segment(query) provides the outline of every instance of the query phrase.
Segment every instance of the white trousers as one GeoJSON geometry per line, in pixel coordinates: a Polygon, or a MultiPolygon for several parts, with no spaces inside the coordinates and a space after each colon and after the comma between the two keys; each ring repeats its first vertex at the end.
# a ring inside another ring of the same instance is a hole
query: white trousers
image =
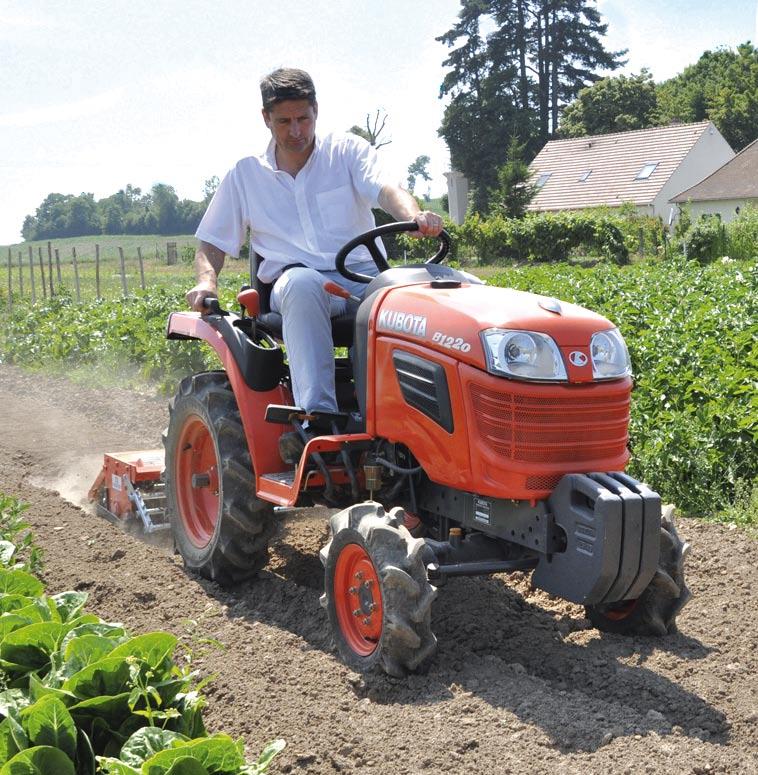
{"type": "MultiPolygon", "coordinates": [[[[328,280],[334,281],[355,296],[362,298],[368,285],[348,280],[336,271],[321,271],[304,267],[294,267],[287,270],[276,280],[271,293],[271,310],[281,314],[283,321],[283,337],[289,363],[294,403],[308,411],[336,411],[334,353],[330,319],[343,313],[347,304],[346,300],[327,293],[322,286],[328,280]]],[[[351,270],[364,274],[377,275],[377,269],[372,261],[349,266],[351,270]]]]}

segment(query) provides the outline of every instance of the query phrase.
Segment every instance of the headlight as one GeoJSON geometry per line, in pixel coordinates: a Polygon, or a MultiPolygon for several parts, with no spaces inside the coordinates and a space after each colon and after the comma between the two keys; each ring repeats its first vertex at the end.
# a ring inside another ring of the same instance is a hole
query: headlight
{"type": "Polygon", "coordinates": [[[535,332],[516,330],[491,329],[481,334],[488,364],[488,370],[493,373],[526,380],[568,381],[564,364],[557,346],[550,336],[535,332]]]}
{"type": "Polygon", "coordinates": [[[620,378],[631,374],[631,363],[625,343],[618,329],[614,329],[594,334],[591,340],[590,348],[593,370],[593,378],[598,379],[620,378]]]}

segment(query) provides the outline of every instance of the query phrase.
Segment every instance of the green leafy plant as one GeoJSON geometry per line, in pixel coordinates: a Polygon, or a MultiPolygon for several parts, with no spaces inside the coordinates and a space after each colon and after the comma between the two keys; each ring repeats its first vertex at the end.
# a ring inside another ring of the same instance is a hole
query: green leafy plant
{"type": "Polygon", "coordinates": [[[19,519],[24,507],[14,499],[0,493],[0,674],[5,679],[0,689],[0,775],[67,775],[92,775],[96,772],[147,775],[246,775],[265,772],[275,754],[285,746],[279,739],[267,746],[256,764],[246,764],[241,742],[224,735],[207,736],[200,713],[204,704],[196,674],[179,667],[173,659],[178,640],[169,633],[153,632],[131,638],[121,625],[107,623],[84,611],[86,592],[68,592],[46,596],[42,582],[30,573],[11,538],[22,535],[30,547],[29,528],[19,519]]]}

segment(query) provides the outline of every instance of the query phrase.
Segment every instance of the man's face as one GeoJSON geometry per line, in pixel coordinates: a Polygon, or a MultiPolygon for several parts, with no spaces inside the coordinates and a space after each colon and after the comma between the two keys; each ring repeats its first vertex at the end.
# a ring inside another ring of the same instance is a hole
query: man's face
{"type": "Polygon", "coordinates": [[[313,143],[315,135],[315,127],[318,109],[317,105],[311,105],[308,100],[286,100],[274,105],[269,111],[263,110],[264,121],[271,132],[276,144],[280,149],[293,153],[301,153],[310,148],[313,143]]]}

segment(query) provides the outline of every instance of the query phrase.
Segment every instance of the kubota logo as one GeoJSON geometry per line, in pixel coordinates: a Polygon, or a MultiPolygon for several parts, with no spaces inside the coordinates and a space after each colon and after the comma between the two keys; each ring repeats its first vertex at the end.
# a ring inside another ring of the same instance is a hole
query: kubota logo
{"type": "Polygon", "coordinates": [[[379,315],[378,324],[379,329],[392,330],[417,336],[424,337],[426,333],[427,321],[426,316],[415,315],[399,311],[389,310],[382,310],[379,315]]]}
{"type": "Polygon", "coordinates": [[[569,359],[572,365],[579,367],[585,366],[587,364],[588,360],[587,356],[583,352],[579,351],[572,351],[569,356],[569,359]]]}

